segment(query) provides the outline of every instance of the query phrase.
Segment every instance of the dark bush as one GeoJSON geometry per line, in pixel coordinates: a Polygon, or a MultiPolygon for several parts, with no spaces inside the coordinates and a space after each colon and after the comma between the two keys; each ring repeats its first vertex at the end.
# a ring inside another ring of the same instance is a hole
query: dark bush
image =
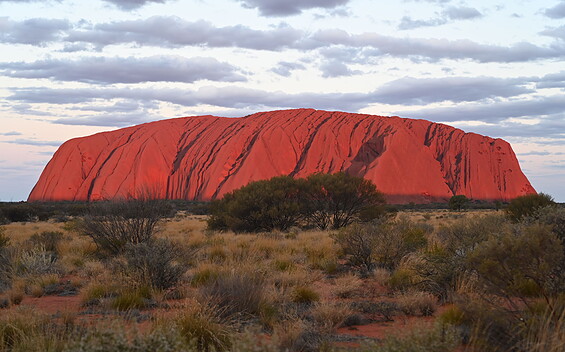
{"type": "Polygon", "coordinates": [[[117,254],[122,252],[127,244],[139,244],[152,240],[160,222],[163,218],[172,215],[172,209],[169,203],[159,200],[132,200],[128,201],[105,202],[93,204],[89,210],[89,214],[85,216],[79,227],[82,232],[92,238],[100,250],[112,254],[117,254]]]}
{"type": "Polygon", "coordinates": [[[344,227],[356,220],[369,221],[382,216],[385,212],[385,202],[384,194],[378,191],[372,182],[363,178],[349,175],[345,173],[329,174],[320,173],[309,176],[305,183],[306,217],[310,223],[321,229],[329,227],[336,229],[344,227]]]}
{"type": "Polygon", "coordinates": [[[563,244],[551,231],[549,227],[541,225],[532,225],[521,229],[517,234],[511,233],[506,233],[496,238],[489,239],[481,243],[467,256],[466,264],[474,273],[487,292],[507,300],[511,307],[517,298],[525,302],[532,297],[547,297],[556,295],[561,292],[551,292],[554,286],[553,281],[557,279],[554,275],[554,269],[563,261],[563,244]]]}
{"type": "Polygon", "coordinates": [[[0,293],[10,288],[11,287],[12,275],[13,272],[12,255],[8,248],[4,248],[0,247],[0,293]]]}
{"type": "Polygon", "coordinates": [[[1,210],[4,218],[8,220],[8,222],[23,222],[32,221],[36,219],[37,215],[36,209],[27,203],[21,202],[19,203],[6,203],[2,204],[1,210]]]}
{"type": "Polygon", "coordinates": [[[550,195],[542,193],[537,194],[532,194],[521,196],[516,198],[511,201],[506,209],[507,214],[511,220],[517,222],[528,216],[532,216],[538,208],[554,205],[555,203],[553,199],[550,195]]]}
{"type": "Polygon", "coordinates": [[[151,287],[163,290],[171,288],[177,285],[186,270],[186,266],[182,264],[178,261],[180,254],[175,245],[167,240],[162,239],[158,239],[148,242],[127,245],[124,254],[127,264],[122,268],[125,275],[130,278],[135,285],[142,286],[151,287]]]}
{"type": "Polygon", "coordinates": [[[237,232],[250,232],[280,230],[285,231],[294,226],[303,225],[310,227],[326,228],[330,226],[337,229],[347,225],[356,220],[367,221],[380,217],[386,212],[384,207],[385,201],[383,194],[377,191],[374,185],[370,181],[342,173],[332,175],[326,174],[317,174],[304,179],[294,179],[288,176],[275,177],[269,180],[253,182],[235,191],[225,194],[223,198],[214,202],[210,206],[211,215],[208,221],[209,228],[215,230],[231,230],[237,232]]]}
{"type": "Polygon", "coordinates": [[[10,241],[9,237],[5,234],[5,229],[1,227],[0,228],[0,248],[4,248],[10,245],[10,241]]]}
{"type": "Polygon", "coordinates": [[[466,207],[466,205],[471,201],[464,195],[455,195],[450,198],[449,203],[448,203],[451,210],[460,211],[466,207]]]}
{"type": "Polygon", "coordinates": [[[450,300],[458,282],[469,272],[466,262],[467,255],[482,242],[492,237],[496,238],[502,233],[510,231],[509,225],[504,216],[492,215],[482,217],[461,219],[448,226],[440,227],[436,234],[439,241],[422,252],[418,259],[411,264],[411,268],[417,273],[420,278],[418,285],[420,289],[433,293],[445,302],[450,300]]]}
{"type": "Polygon", "coordinates": [[[57,246],[63,238],[63,233],[58,231],[42,231],[44,232],[34,234],[29,238],[28,243],[33,247],[42,247],[46,251],[56,253],[58,252],[57,246]]]}
{"type": "Polygon", "coordinates": [[[366,224],[353,224],[343,229],[338,233],[331,236],[341,248],[344,254],[347,256],[348,264],[359,269],[363,272],[369,272],[377,266],[389,269],[394,269],[407,254],[414,252],[426,246],[427,242],[426,236],[432,229],[425,225],[416,224],[404,218],[393,221],[377,221],[366,224]]]}
{"type": "Polygon", "coordinates": [[[211,203],[210,208],[211,215],[208,221],[209,228],[216,230],[231,230],[238,232],[271,231],[275,229],[284,230],[297,225],[302,215],[300,200],[302,181],[286,176],[281,176],[266,180],[253,182],[235,191],[225,194],[222,199],[211,203]]]}

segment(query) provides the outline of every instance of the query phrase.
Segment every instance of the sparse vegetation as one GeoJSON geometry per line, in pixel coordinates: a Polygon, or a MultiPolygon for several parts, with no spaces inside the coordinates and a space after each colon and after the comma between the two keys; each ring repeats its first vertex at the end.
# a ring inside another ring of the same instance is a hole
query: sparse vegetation
{"type": "MultiPolygon", "coordinates": [[[[565,209],[557,205],[539,207],[516,222],[494,211],[406,211],[369,220],[357,214],[352,224],[338,230],[331,229],[334,223],[331,216],[325,226],[314,225],[262,232],[231,232],[228,227],[219,232],[207,229],[206,217],[180,213],[168,219],[159,214],[154,226],[139,225],[144,236],[127,234],[117,247],[107,247],[84,233],[81,216],[66,223],[36,221],[3,225],[0,250],[0,351],[240,351],[452,351],[456,348],[477,351],[562,351],[565,310],[565,250],[564,245],[565,209]]],[[[117,212],[115,219],[126,228],[136,222],[117,212]]],[[[301,214],[299,227],[311,221],[301,214]]],[[[113,207],[104,202],[99,207],[113,207]]]]}
{"type": "Polygon", "coordinates": [[[533,215],[537,209],[556,204],[553,199],[550,195],[543,193],[537,194],[531,194],[523,196],[518,197],[512,200],[506,208],[506,212],[509,217],[512,221],[517,222],[521,220],[526,217],[533,215]]]}

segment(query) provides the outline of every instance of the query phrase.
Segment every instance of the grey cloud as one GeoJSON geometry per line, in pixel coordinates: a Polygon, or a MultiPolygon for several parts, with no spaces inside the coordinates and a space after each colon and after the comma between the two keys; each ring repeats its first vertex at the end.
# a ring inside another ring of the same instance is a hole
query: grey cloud
{"type": "Polygon", "coordinates": [[[65,39],[69,42],[80,42],[89,43],[99,47],[115,44],[134,43],[141,45],[153,45],[163,47],[197,46],[220,47],[236,47],[260,50],[280,50],[293,45],[303,36],[303,32],[284,25],[270,30],[255,30],[242,25],[217,27],[206,21],[189,22],[177,17],[154,16],[147,19],[115,22],[100,24],[88,29],[70,31],[65,39]]]}
{"type": "Polygon", "coordinates": [[[244,8],[257,8],[261,15],[271,17],[295,15],[300,13],[304,10],[315,8],[319,8],[332,9],[339,6],[347,4],[350,0],[283,0],[285,1],[277,0],[236,0],[241,3],[244,8]]]}
{"type": "Polygon", "coordinates": [[[22,135],[22,133],[15,131],[12,131],[8,132],[0,133],[0,135],[5,136],[17,136],[22,135]]]}
{"type": "MultiPolygon", "coordinates": [[[[364,93],[319,93],[307,92],[291,94],[278,91],[274,92],[233,86],[227,87],[203,87],[197,90],[181,89],[117,88],[95,89],[64,89],[30,88],[12,89],[12,94],[7,100],[29,103],[71,104],[86,103],[99,103],[121,99],[128,101],[109,107],[89,107],[84,110],[108,112],[126,112],[139,109],[141,103],[161,101],[188,107],[203,105],[211,105],[225,108],[253,110],[271,108],[296,108],[309,107],[332,110],[357,111],[374,103],[414,105],[448,101],[458,102],[478,100],[500,97],[512,97],[531,91],[523,86],[527,79],[503,79],[483,77],[476,78],[454,77],[433,79],[416,79],[406,78],[390,82],[372,92],[364,93]]],[[[456,110],[456,107],[444,112],[453,118],[462,116],[452,112],[456,110]]],[[[156,107],[143,105],[144,109],[156,107]]],[[[486,117],[491,112],[484,112],[486,117]]],[[[524,107],[517,107],[518,111],[524,107]]],[[[442,114],[438,113],[442,119],[442,114]]]]}
{"type": "Polygon", "coordinates": [[[88,116],[63,118],[52,121],[56,124],[71,125],[98,126],[117,127],[123,127],[140,124],[164,118],[161,116],[157,116],[144,111],[133,111],[135,112],[113,113],[106,113],[88,116]]]}
{"type": "Polygon", "coordinates": [[[398,26],[398,29],[403,30],[408,30],[423,27],[437,26],[442,25],[447,23],[447,19],[440,18],[425,20],[414,20],[408,16],[403,16],[400,23],[398,26]]]}
{"type": "Polygon", "coordinates": [[[82,111],[102,112],[107,113],[122,113],[135,111],[145,109],[156,109],[159,107],[158,103],[150,101],[121,100],[117,102],[112,105],[82,105],[78,107],[73,107],[69,110],[82,111]]]}
{"type": "Polygon", "coordinates": [[[389,104],[422,105],[436,102],[449,101],[455,102],[476,101],[490,98],[505,97],[511,97],[533,92],[533,90],[523,86],[529,80],[523,78],[507,79],[488,77],[454,77],[421,79],[411,78],[407,77],[387,83],[375,91],[373,95],[374,99],[380,102],[389,104]]]}
{"type": "Polygon", "coordinates": [[[322,76],[326,78],[334,77],[347,76],[357,75],[362,73],[361,71],[349,69],[342,61],[336,60],[330,60],[325,62],[319,67],[322,72],[322,76]]]}
{"type": "Polygon", "coordinates": [[[455,20],[464,20],[478,18],[483,16],[478,10],[474,8],[461,6],[462,7],[450,7],[446,9],[443,13],[450,19],[455,20]]]}
{"type": "Polygon", "coordinates": [[[12,141],[4,141],[4,143],[18,144],[22,145],[43,146],[50,146],[57,147],[59,146],[64,142],[60,141],[44,141],[33,139],[16,139],[12,141]]]}
{"type": "Polygon", "coordinates": [[[545,88],[565,88],[565,71],[561,71],[560,73],[549,74],[544,76],[538,80],[536,86],[538,89],[545,88]]]}
{"type": "Polygon", "coordinates": [[[559,152],[538,151],[531,151],[529,152],[521,153],[517,153],[517,155],[524,156],[539,156],[558,155],[565,155],[565,153],[559,152]]]}
{"type": "Polygon", "coordinates": [[[502,138],[518,137],[523,138],[536,138],[535,143],[542,145],[561,145],[565,146],[565,136],[559,132],[565,130],[565,123],[563,119],[555,118],[553,119],[543,119],[540,123],[533,125],[526,125],[518,123],[508,122],[503,122],[493,126],[473,126],[465,129],[477,133],[502,138]],[[539,138],[541,137],[545,138],[545,140],[539,138]]]}
{"type": "MultiPolygon", "coordinates": [[[[116,44],[152,45],[158,47],[181,47],[185,46],[230,47],[277,51],[285,49],[293,49],[304,51],[319,49],[330,49],[335,46],[344,47],[360,55],[370,50],[373,57],[385,55],[433,61],[444,59],[461,60],[467,59],[482,62],[523,62],[544,59],[556,59],[565,57],[565,42],[560,41],[543,47],[526,42],[520,42],[510,46],[485,45],[468,40],[457,40],[414,38],[402,38],[380,35],[376,33],[351,34],[340,29],[324,30],[309,34],[286,25],[266,30],[256,30],[242,25],[221,27],[217,27],[206,21],[189,22],[177,17],[154,16],[147,19],[104,23],[89,27],[83,24],[71,30],[67,30],[65,37],[61,38],[63,29],[69,26],[65,21],[53,20],[31,20],[13,23],[5,19],[0,20],[0,29],[6,27],[0,36],[0,42],[21,43],[42,45],[50,41],[63,40],[66,45],[79,44],[88,44],[100,50],[106,46],[116,44]],[[38,35],[25,24],[29,21],[48,21],[38,35]],[[25,29],[17,31],[16,27],[25,29]]],[[[67,46],[69,50],[86,48],[67,46]]]]}
{"type": "Polygon", "coordinates": [[[561,40],[565,41],[565,25],[562,26],[554,28],[550,28],[540,32],[540,34],[551,37],[561,40]]]}
{"type": "Polygon", "coordinates": [[[243,76],[237,73],[235,67],[227,63],[220,62],[213,58],[188,58],[169,56],[155,56],[146,58],[120,58],[86,57],[76,60],[61,60],[51,59],[29,63],[22,62],[10,63],[0,63],[0,72],[6,76],[22,78],[47,78],[62,81],[76,81],[100,84],[125,83],[156,82],[163,81],[192,83],[201,80],[222,81],[233,82],[247,80],[243,76]]]}
{"type": "Polygon", "coordinates": [[[415,20],[408,16],[404,16],[399,24],[398,29],[402,30],[406,30],[418,28],[423,27],[438,26],[446,24],[451,20],[467,20],[482,17],[482,15],[477,9],[468,7],[455,7],[451,6],[444,10],[439,17],[426,20],[415,20]]]}
{"type": "Polygon", "coordinates": [[[277,74],[285,77],[289,77],[292,73],[292,71],[297,70],[303,70],[307,67],[299,63],[290,62],[286,62],[282,61],[284,62],[279,62],[277,66],[271,69],[271,71],[277,74]]]}
{"type": "Polygon", "coordinates": [[[166,0],[102,0],[104,1],[112,4],[123,10],[130,10],[139,8],[146,5],[146,4],[157,3],[164,3],[168,1],[166,0]]]}
{"type": "Polygon", "coordinates": [[[350,34],[343,30],[334,29],[318,31],[302,43],[303,48],[317,48],[332,45],[341,45],[356,48],[376,48],[381,55],[388,55],[400,57],[422,57],[430,60],[449,59],[469,59],[480,62],[521,62],[542,59],[565,57],[565,44],[554,45],[547,47],[541,47],[525,42],[521,42],[508,47],[481,44],[468,40],[427,39],[417,38],[398,38],[380,35],[376,33],[350,34]]]}
{"type": "Polygon", "coordinates": [[[18,104],[16,105],[11,106],[12,110],[20,114],[30,115],[41,116],[51,116],[53,115],[49,112],[38,110],[34,110],[30,104],[18,104]]]}
{"type": "Polygon", "coordinates": [[[545,10],[545,12],[544,12],[546,16],[554,19],[558,19],[565,18],[565,1],[561,1],[560,3],[553,7],[545,10]]]}
{"type": "Polygon", "coordinates": [[[12,21],[7,17],[0,17],[0,42],[5,43],[18,44],[43,45],[60,39],[65,31],[69,29],[71,26],[69,22],[65,20],[49,19],[38,18],[30,19],[19,22],[12,21]]]}
{"type": "MultiPolygon", "coordinates": [[[[456,106],[452,107],[426,108],[415,111],[399,111],[395,112],[401,116],[429,119],[433,119],[437,121],[476,121],[499,122],[509,118],[538,117],[549,115],[562,114],[565,109],[565,96],[561,95],[555,95],[553,96],[545,96],[532,99],[494,102],[456,106]]],[[[565,131],[565,119],[561,116],[561,124],[563,128],[557,131],[565,131]]],[[[556,123],[560,123],[559,118],[556,118],[556,123]]],[[[525,130],[531,129],[529,125],[525,130]]]]}

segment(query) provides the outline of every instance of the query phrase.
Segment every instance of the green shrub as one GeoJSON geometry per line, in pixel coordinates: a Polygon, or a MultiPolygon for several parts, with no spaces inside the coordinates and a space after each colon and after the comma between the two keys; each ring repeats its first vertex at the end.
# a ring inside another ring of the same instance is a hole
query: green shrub
{"type": "Polygon", "coordinates": [[[533,215],[537,209],[555,204],[554,200],[550,195],[542,193],[537,194],[532,194],[521,196],[516,198],[511,201],[506,209],[506,212],[509,218],[514,221],[517,222],[526,217],[533,215]]]}
{"type": "Polygon", "coordinates": [[[0,248],[0,293],[10,288],[12,280],[13,272],[12,256],[11,252],[6,248],[0,248]]]}
{"type": "Polygon", "coordinates": [[[377,266],[389,269],[393,269],[397,267],[402,259],[408,254],[416,251],[424,247],[427,243],[426,235],[432,230],[429,227],[411,222],[404,218],[393,221],[378,221],[366,224],[354,224],[331,236],[341,248],[343,252],[347,257],[349,265],[361,269],[362,272],[368,272],[372,270],[377,266]]]}
{"type": "Polygon", "coordinates": [[[476,274],[479,281],[490,293],[506,299],[512,304],[511,297],[524,299],[531,297],[550,296],[554,293],[550,291],[554,286],[551,282],[556,279],[552,274],[563,258],[563,244],[548,227],[540,225],[535,225],[522,228],[518,234],[507,233],[498,238],[493,238],[480,243],[468,256],[466,265],[476,274]]]}
{"type": "Polygon", "coordinates": [[[285,231],[293,227],[300,225],[325,229],[330,226],[335,229],[351,224],[355,220],[369,221],[385,213],[384,205],[385,201],[384,196],[370,181],[342,173],[333,174],[313,174],[306,179],[294,179],[288,176],[275,177],[269,180],[256,181],[224,195],[223,199],[213,202],[210,206],[211,215],[208,221],[208,228],[214,230],[231,230],[235,232],[254,232],[278,230],[285,231]]]}
{"type": "Polygon", "coordinates": [[[431,316],[437,309],[437,298],[429,293],[423,292],[410,292],[397,296],[397,303],[400,310],[404,313],[408,315],[417,316],[431,316]]]}
{"type": "Polygon", "coordinates": [[[151,302],[151,294],[150,290],[146,287],[139,287],[135,288],[130,288],[124,289],[119,291],[117,296],[112,299],[111,304],[111,308],[122,311],[128,311],[134,309],[143,309],[149,307],[151,302]]]}
{"type": "Polygon", "coordinates": [[[440,314],[438,318],[438,321],[443,324],[447,324],[456,326],[464,324],[465,318],[464,313],[458,306],[454,305],[449,307],[440,314]]]}
{"type": "Polygon", "coordinates": [[[164,290],[171,288],[177,285],[186,270],[186,266],[182,265],[179,261],[180,254],[176,246],[167,240],[163,239],[157,239],[152,241],[143,243],[127,245],[124,254],[127,263],[122,267],[122,273],[129,278],[134,284],[164,290]]]}
{"type": "Polygon", "coordinates": [[[106,327],[102,328],[91,328],[87,330],[81,335],[79,339],[72,341],[64,348],[63,352],[143,352],[147,351],[170,352],[184,352],[197,351],[195,347],[185,342],[175,329],[157,329],[143,334],[136,332],[125,331],[122,327],[114,326],[110,328],[106,327]]]}
{"type": "Polygon", "coordinates": [[[305,286],[297,286],[299,287],[295,287],[292,294],[292,298],[293,302],[298,303],[312,303],[318,301],[319,301],[320,297],[318,293],[316,291],[309,287],[305,286]]]}
{"type": "Polygon", "coordinates": [[[151,241],[158,229],[158,225],[163,218],[171,215],[172,209],[169,203],[159,200],[131,200],[127,201],[103,202],[92,205],[88,214],[84,218],[79,227],[82,232],[92,238],[92,239],[101,251],[114,255],[123,252],[127,244],[138,244],[151,241]]]}
{"type": "Polygon", "coordinates": [[[303,181],[286,176],[281,176],[266,180],[254,182],[224,195],[222,199],[212,202],[210,206],[211,215],[208,221],[208,228],[215,230],[232,230],[236,232],[250,232],[271,231],[277,229],[283,231],[297,225],[302,215],[301,205],[299,201],[303,181]]]}
{"type": "Polygon", "coordinates": [[[195,343],[198,351],[202,351],[206,352],[215,351],[219,352],[226,351],[231,347],[233,330],[230,320],[222,317],[221,313],[217,307],[207,304],[189,307],[172,319],[168,319],[164,323],[167,327],[171,325],[171,321],[173,326],[188,343],[195,343]]]}
{"type": "Polygon", "coordinates": [[[264,283],[262,279],[256,275],[242,272],[233,272],[233,273],[221,275],[200,288],[200,292],[205,301],[213,303],[225,318],[232,317],[244,317],[259,314],[261,305],[264,299],[264,294],[263,289],[264,283]]]}
{"type": "Polygon", "coordinates": [[[22,251],[16,261],[16,270],[21,274],[31,276],[36,276],[54,273],[59,273],[60,269],[57,262],[57,256],[51,252],[47,251],[41,246],[39,247],[35,247],[31,249],[22,251]]]}
{"type": "Polygon", "coordinates": [[[40,247],[44,248],[47,252],[57,253],[58,251],[57,247],[60,242],[63,238],[63,233],[58,231],[42,231],[44,232],[34,234],[29,238],[28,243],[33,247],[40,247]]]}
{"type": "Polygon", "coordinates": [[[480,217],[459,219],[447,226],[440,227],[436,233],[438,242],[428,247],[423,251],[410,263],[410,267],[415,273],[418,278],[415,282],[419,289],[433,293],[443,301],[450,301],[458,283],[469,271],[466,262],[467,255],[482,242],[490,238],[497,238],[502,233],[510,232],[510,228],[507,220],[503,216],[495,215],[489,215],[480,217]]]}
{"type": "Polygon", "coordinates": [[[451,210],[460,211],[466,207],[470,200],[464,195],[455,195],[450,198],[448,205],[451,210]]]}
{"type": "Polygon", "coordinates": [[[383,193],[378,191],[372,182],[361,177],[356,177],[342,172],[334,174],[328,174],[320,173],[309,176],[305,183],[306,217],[311,224],[321,229],[329,227],[336,229],[347,226],[356,220],[369,221],[382,216],[386,212],[384,207],[386,201],[383,193]]]}
{"type": "Polygon", "coordinates": [[[9,246],[10,242],[10,238],[5,234],[5,229],[2,227],[0,227],[0,249],[4,248],[9,246]]]}
{"type": "Polygon", "coordinates": [[[192,276],[190,282],[192,286],[197,287],[204,285],[212,281],[217,279],[222,274],[219,268],[211,266],[204,266],[198,268],[196,272],[192,276]]]}

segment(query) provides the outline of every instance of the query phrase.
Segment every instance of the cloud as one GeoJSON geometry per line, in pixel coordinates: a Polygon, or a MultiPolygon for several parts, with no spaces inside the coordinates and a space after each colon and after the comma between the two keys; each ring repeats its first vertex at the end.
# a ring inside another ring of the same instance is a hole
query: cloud
{"type": "Polygon", "coordinates": [[[565,155],[565,153],[559,152],[538,151],[537,151],[529,151],[531,152],[517,153],[517,155],[524,156],[531,156],[531,155],[535,156],[539,156],[558,155],[565,155]]]}
{"type": "MultiPolygon", "coordinates": [[[[417,111],[398,111],[395,113],[401,116],[428,119],[433,119],[436,121],[477,121],[500,122],[509,118],[514,118],[533,117],[540,118],[548,115],[552,116],[558,114],[562,114],[565,109],[565,96],[561,95],[548,96],[538,97],[530,99],[468,104],[448,107],[428,108],[424,108],[417,111]]],[[[559,115],[562,120],[563,128],[558,132],[561,133],[565,128],[565,119],[563,119],[563,115],[559,115]]],[[[530,130],[531,125],[525,129],[522,124],[522,130],[530,130]]],[[[555,122],[559,123],[559,118],[556,118],[555,122]]]]}
{"type": "Polygon", "coordinates": [[[426,20],[414,20],[408,16],[403,16],[400,23],[398,26],[398,29],[403,30],[408,30],[423,27],[437,26],[442,25],[447,23],[447,20],[443,18],[438,18],[426,20]]]}
{"type": "Polygon", "coordinates": [[[41,46],[60,39],[65,31],[72,27],[67,20],[48,19],[38,18],[30,19],[18,22],[12,21],[7,17],[0,17],[0,43],[21,44],[27,44],[41,46]]]}
{"type": "Polygon", "coordinates": [[[540,47],[527,42],[521,42],[508,47],[481,44],[468,40],[428,39],[420,38],[400,38],[382,35],[375,33],[351,34],[341,29],[319,30],[300,44],[305,49],[310,49],[324,47],[332,45],[340,45],[352,48],[376,48],[381,55],[388,55],[398,57],[418,57],[430,60],[450,59],[457,60],[469,59],[480,62],[521,62],[553,58],[565,58],[565,44],[557,44],[547,47],[540,47]]]}
{"type": "Polygon", "coordinates": [[[544,76],[538,80],[536,86],[538,89],[547,88],[565,88],[565,71],[562,71],[558,73],[549,74],[544,76]]]}
{"type": "Polygon", "coordinates": [[[24,145],[39,146],[50,146],[57,147],[59,146],[64,142],[60,141],[44,141],[33,139],[23,139],[19,138],[21,139],[16,139],[12,141],[3,141],[3,143],[7,143],[24,145]]]}
{"type": "Polygon", "coordinates": [[[56,119],[52,122],[56,124],[71,125],[98,126],[117,127],[123,127],[140,124],[161,119],[164,117],[159,116],[142,111],[135,111],[133,112],[102,114],[88,116],[56,119]]]}
{"type": "Polygon", "coordinates": [[[373,96],[376,101],[388,104],[421,105],[445,101],[460,102],[479,101],[485,99],[490,99],[500,97],[511,97],[534,92],[532,89],[524,87],[528,80],[524,78],[505,79],[490,77],[456,77],[419,79],[408,77],[386,83],[374,92],[373,96]]]}
{"type": "Polygon", "coordinates": [[[123,10],[130,10],[139,8],[146,5],[147,4],[155,3],[159,3],[161,4],[167,2],[167,0],[102,0],[104,1],[112,4],[123,10]]]}
{"type": "Polygon", "coordinates": [[[561,1],[560,3],[553,7],[545,10],[545,12],[544,12],[546,16],[554,19],[558,19],[565,18],[565,1],[561,1]]]}
{"type": "Polygon", "coordinates": [[[299,70],[303,70],[307,68],[303,65],[299,63],[287,62],[282,61],[278,63],[276,67],[272,68],[271,71],[281,76],[288,77],[292,74],[292,71],[299,70]]]}
{"type": "Polygon", "coordinates": [[[453,7],[453,6],[448,8],[443,12],[445,16],[452,20],[465,20],[477,18],[484,16],[478,10],[474,8],[461,6],[462,7],[453,7]]]}
{"type": "Polygon", "coordinates": [[[350,0],[283,0],[285,1],[277,0],[236,0],[241,3],[243,7],[252,9],[257,8],[262,16],[272,17],[287,16],[300,14],[304,10],[316,8],[333,9],[336,7],[347,4],[350,0]]]}
{"type": "Polygon", "coordinates": [[[345,76],[350,76],[355,75],[363,73],[358,70],[352,70],[347,67],[344,63],[338,60],[332,60],[324,62],[320,67],[322,73],[322,77],[327,78],[345,76]]]}
{"type": "MultiPolygon", "coordinates": [[[[280,51],[286,49],[293,49],[306,52],[339,47],[360,54],[370,49],[372,57],[387,56],[434,61],[445,59],[458,60],[471,60],[479,62],[524,62],[545,59],[559,59],[565,57],[565,42],[555,42],[548,46],[538,46],[528,42],[521,42],[508,46],[490,45],[482,44],[468,40],[457,40],[418,38],[405,38],[382,35],[372,32],[352,34],[340,29],[328,29],[310,33],[284,25],[265,30],[257,30],[242,25],[218,27],[206,21],[189,22],[177,17],[154,16],[146,19],[103,23],[92,26],[77,24],[70,28],[66,21],[54,20],[31,20],[20,22],[0,21],[0,28],[7,27],[0,36],[0,42],[40,45],[59,40],[71,51],[85,49],[84,43],[100,50],[109,45],[126,44],[172,48],[188,46],[215,47],[229,47],[259,50],[280,51]],[[45,22],[41,25],[28,21],[45,22]],[[46,30],[36,30],[42,25],[46,30]]],[[[559,35],[548,31],[546,35],[559,35]]]]}
{"type": "Polygon", "coordinates": [[[22,135],[22,133],[15,131],[12,131],[8,132],[0,133],[0,135],[5,136],[17,136],[22,135]]]}
{"type": "Polygon", "coordinates": [[[22,115],[41,116],[52,116],[52,113],[51,113],[47,111],[37,110],[33,109],[32,105],[28,104],[17,104],[10,106],[11,110],[17,113],[22,115]]]}
{"type": "MultiPolygon", "coordinates": [[[[187,107],[205,106],[209,105],[224,108],[246,110],[259,110],[279,108],[302,108],[309,107],[329,110],[358,111],[375,103],[388,104],[421,105],[446,101],[457,102],[478,101],[502,97],[507,98],[531,92],[525,85],[529,80],[524,78],[506,79],[487,77],[470,78],[466,77],[448,77],[433,79],[420,79],[406,78],[392,81],[371,92],[343,93],[318,93],[312,92],[288,93],[277,91],[268,91],[234,86],[222,87],[203,87],[195,90],[162,88],[130,88],[66,89],[28,88],[12,89],[12,95],[6,99],[24,103],[75,104],[88,103],[97,104],[121,100],[110,106],[70,107],[75,110],[102,112],[108,114],[119,113],[123,114],[142,111],[146,114],[147,109],[157,109],[156,102],[165,102],[187,107]]],[[[74,118],[58,119],[59,123],[85,122],[84,117],[74,118]]],[[[452,118],[458,117],[456,107],[450,111],[452,118]]],[[[124,115],[120,121],[130,121],[131,116],[124,115]]],[[[98,124],[101,118],[87,117],[98,124]]],[[[140,120],[139,116],[134,116],[136,121],[140,120]]],[[[109,120],[109,115],[102,120],[109,120]]],[[[440,119],[445,117],[439,113],[440,119]]]]}
{"type": "Polygon", "coordinates": [[[156,56],[144,58],[121,58],[85,57],[75,60],[64,60],[50,59],[28,63],[23,62],[9,63],[0,63],[0,71],[4,76],[23,78],[47,78],[62,81],[75,81],[99,84],[157,82],[161,81],[190,83],[201,80],[222,81],[228,82],[245,81],[245,77],[238,73],[236,68],[228,63],[220,62],[213,58],[205,58],[201,57],[187,58],[176,56],[156,56]]]}
{"type": "Polygon", "coordinates": [[[483,16],[477,9],[468,7],[455,7],[451,6],[444,10],[439,17],[426,20],[415,20],[408,16],[403,16],[399,25],[398,24],[398,29],[403,30],[408,30],[423,27],[438,26],[446,24],[451,20],[468,20],[478,18],[483,16]]]}
{"type": "Polygon", "coordinates": [[[202,46],[213,47],[235,47],[259,50],[280,50],[291,46],[303,36],[303,32],[284,25],[268,30],[257,30],[241,25],[221,27],[216,27],[211,23],[203,20],[192,22],[187,21],[175,16],[155,16],[142,20],[121,21],[98,24],[91,28],[69,31],[65,41],[73,43],[89,43],[101,48],[108,45],[130,43],[135,43],[139,45],[151,45],[163,47],[202,46]]]}
{"type": "Polygon", "coordinates": [[[554,28],[550,28],[540,32],[540,34],[551,37],[561,40],[565,41],[565,25],[562,25],[562,26],[554,28]]]}

